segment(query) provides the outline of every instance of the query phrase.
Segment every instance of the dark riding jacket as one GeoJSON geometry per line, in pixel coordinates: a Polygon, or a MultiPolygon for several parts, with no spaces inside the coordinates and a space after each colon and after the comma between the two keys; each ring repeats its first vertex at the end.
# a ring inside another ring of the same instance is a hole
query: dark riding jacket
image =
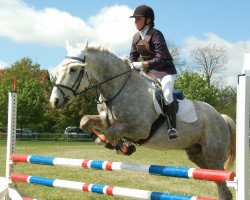
{"type": "Polygon", "coordinates": [[[166,42],[162,33],[158,30],[153,28],[149,28],[144,39],[141,38],[140,33],[141,32],[138,32],[134,35],[130,54],[130,59],[133,63],[134,62],[138,61],[139,56],[140,57],[145,61],[149,61],[148,62],[149,67],[147,72],[151,73],[157,78],[161,78],[167,75],[172,75],[177,73],[175,66],[173,62],[173,59],[168,49],[166,42]]]}

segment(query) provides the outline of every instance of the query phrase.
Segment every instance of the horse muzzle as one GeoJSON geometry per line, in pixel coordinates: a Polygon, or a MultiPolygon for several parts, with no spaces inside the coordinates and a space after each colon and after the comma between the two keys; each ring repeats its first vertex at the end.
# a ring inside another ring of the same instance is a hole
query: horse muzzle
{"type": "Polygon", "coordinates": [[[54,100],[50,100],[50,105],[51,103],[52,108],[56,108],[60,106],[58,106],[59,104],[59,99],[57,98],[52,99],[54,100]]]}

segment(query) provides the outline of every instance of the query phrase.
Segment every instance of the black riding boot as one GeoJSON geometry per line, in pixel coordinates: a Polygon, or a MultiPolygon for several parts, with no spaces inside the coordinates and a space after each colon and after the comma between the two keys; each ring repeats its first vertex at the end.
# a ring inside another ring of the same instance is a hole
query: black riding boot
{"type": "Polygon", "coordinates": [[[176,103],[174,100],[173,102],[167,105],[166,106],[165,113],[168,118],[170,122],[168,133],[169,139],[172,140],[178,140],[178,132],[176,130],[176,103]]]}

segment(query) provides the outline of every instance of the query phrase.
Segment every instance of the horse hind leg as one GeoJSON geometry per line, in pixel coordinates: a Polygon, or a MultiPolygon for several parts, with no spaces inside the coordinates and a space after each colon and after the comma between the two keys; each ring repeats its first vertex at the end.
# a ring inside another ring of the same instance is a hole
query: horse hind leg
{"type": "Polygon", "coordinates": [[[203,168],[207,168],[206,161],[202,153],[202,149],[201,145],[197,144],[195,144],[191,146],[186,149],[185,150],[188,157],[190,161],[191,161],[197,165],[198,167],[203,168]]]}
{"type": "MultiPolygon", "coordinates": [[[[225,182],[216,182],[218,189],[218,195],[220,200],[232,200],[233,198],[232,194],[227,186],[225,182]]],[[[211,164],[208,160],[207,165],[209,169],[225,170],[224,169],[223,164],[224,163],[218,162],[217,163],[213,161],[211,164]]]]}
{"type": "MultiPolygon", "coordinates": [[[[213,158],[213,155],[210,154],[212,154],[216,155],[216,152],[212,151],[214,152],[209,151],[209,148],[207,148],[208,152],[207,153],[206,148],[203,148],[203,154],[206,161],[207,168],[209,169],[224,170],[224,159],[222,158],[213,158]]],[[[220,200],[232,200],[233,198],[232,194],[227,186],[225,182],[216,182],[218,190],[218,196],[220,200]]]]}
{"type": "Polygon", "coordinates": [[[117,140],[122,139],[126,139],[130,141],[135,142],[141,139],[147,138],[148,136],[143,129],[144,128],[132,126],[131,124],[125,123],[120,123],[118,122],[113,124],[109,127],[108,132],[106,136],[108,141],[112,144],[115,144],[117,140]]]}
{"type": "MultiPolygon", "coordinates": [[[[219,158],[217,162],[213,160],[208,158],[209,157],[205,150],[199,144],[195,144],[186,149],[186,153],[191,161],[195,163],[198,167],[203,168],[211,169],[224,170],[223,166],[223,162],[219,158]]],[[[218,191],[218,195],[220,200],[232,200],[232,193],[231,193],[226,185],[226,183],[216,183],[217,185],[218,191]]]]}

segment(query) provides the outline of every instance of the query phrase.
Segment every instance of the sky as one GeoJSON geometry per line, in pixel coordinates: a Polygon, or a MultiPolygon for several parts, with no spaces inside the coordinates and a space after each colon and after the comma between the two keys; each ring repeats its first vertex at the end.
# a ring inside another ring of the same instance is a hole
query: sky
{"type": "Polygon", "coordinates": [[[241,73],[243,62],[244,52],[250,52],[250,27],[249,23],[250,15],[250,0],[157,0],[137,0],[57,0],[0,0],[0,68],[9,67],[15,62],[25,57],[29,57],[35,62],[40,64],[42,69],[48,69],[50,73],[54,74],[57,66],[63,59],[66,54],[65,41],[68,40],[73,45],[79,43],[83,43],[87,38],[89,42],[99,43],[105,46],[119,56],[128,56],[133,36],[136,31],[134,24],[134,20],[129,18],[137,6],[144,4],[148,5],[154,9],[156,19],[155,22],[155,27],[163,33],[166,40],[174,43],[181,51],[181,56],[187,61],[187,65],[193,65],[190,53],[192,49],[213,44],[221,46],[225,49],[228,56],[228,62],[224,70],[218,76],[218,81],[232,86],[236,86],[237,80],[237,75],[241,73]]]}

